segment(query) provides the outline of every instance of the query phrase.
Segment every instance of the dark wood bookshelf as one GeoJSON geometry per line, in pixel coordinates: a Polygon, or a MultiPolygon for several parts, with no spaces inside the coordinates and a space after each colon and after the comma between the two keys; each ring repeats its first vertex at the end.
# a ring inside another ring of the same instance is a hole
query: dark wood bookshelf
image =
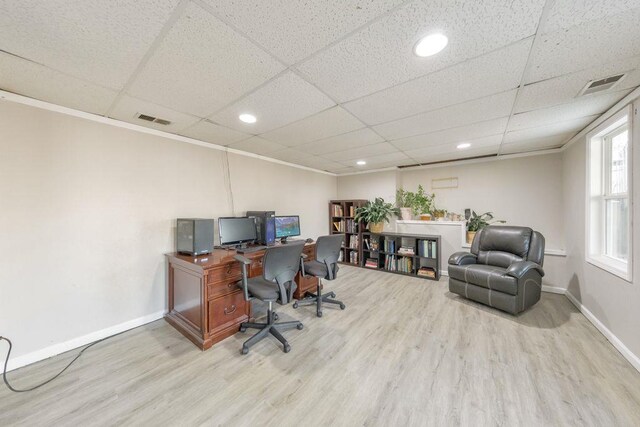
{"type": "Polygon", "coordinates": [[[330,234],[345,234],[345,239],[341,251],[341,263],[356,266],[360,266],[362,259],[362,253],[361,249],[362,243],[362,232],[364,228],[363,224],[354,222],[355,209],[366,204],[368,200],[358,199],[352,199],[350,200],[331,200],[329,203],[329,226],[330,234]],[[357,239],[356,247],[350,247],[350,243],[353,238],[357,239]],[[350,262],[352,252],[355,253],[356,262],[350,262]]]}

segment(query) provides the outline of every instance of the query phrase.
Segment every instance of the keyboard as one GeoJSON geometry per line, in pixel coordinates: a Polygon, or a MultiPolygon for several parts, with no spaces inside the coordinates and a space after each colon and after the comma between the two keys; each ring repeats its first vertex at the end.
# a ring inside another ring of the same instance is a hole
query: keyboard
{"type": "Polygon", "coordinates": [[[266,246],[252,246],[250,247],[237,249],[237,252],[240,253],[252,253],[258,251],[265,250],[266,248],[266,246]]]}

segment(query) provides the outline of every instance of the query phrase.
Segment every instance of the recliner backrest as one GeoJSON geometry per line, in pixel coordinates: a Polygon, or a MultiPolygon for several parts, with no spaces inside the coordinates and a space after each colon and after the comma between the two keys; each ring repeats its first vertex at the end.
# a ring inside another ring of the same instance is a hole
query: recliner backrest
{"type": "Polygon", "coordinates": [[[342,244],[345,236],[344,234],[333,234],[335,235],[322,236],[317,239],[316,246],[316,261],[323,263],[329,268],[329,277],[325,277],[330,280],[334,279],[338,271],[338,261],[342,244]]]}
{"type": "Polygon", "coordinates": [[[543,235],[537,231],[533,231],[530,245],[528,254],[526,259],[542,266],[544,261],[545,240],[543,235]]]}
{"type": "Polygon", "coordinates": [[[492,265],[507,268],[514,262],[526,260],[529,254],[533,234],[533,230],[529,227],[507,226],[489,226],[480,231],[473,240],[472,248],[477,250],[478,263],[492,265]]]}
{"type": "Polygon", "coordinates": [[[296,287],[294,279],[299,270],[301,253],[304,247],[304,241],[266,248],[263,260],[263,279],[279,284],[278,285],[280,296],[280,302],[284,304],[288,303],[291,299],[296,287]]]}

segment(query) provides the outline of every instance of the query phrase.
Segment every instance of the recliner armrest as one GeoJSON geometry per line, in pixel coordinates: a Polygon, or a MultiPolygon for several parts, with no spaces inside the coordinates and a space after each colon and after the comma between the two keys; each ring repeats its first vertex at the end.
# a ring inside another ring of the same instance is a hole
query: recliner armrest
{"type": "Polygon", "coordinates": [[[449,257],[448,262],[449,265],[464,265],[473,264],[477,263],[477,256],[471,253],[467,252],[456,252],[449,257]]]}
{"type": "Polygon", "coordinates": [[[245,302],[250,300],[248,293],[248,277],[247,266],[251,264],[251,260],[241,255],[235,255],[234,258],[237,261],[241,263],[242,275],[241,286],[239,283],[239,287],[244,291],[245,302]]]}
{"type": "Polygon", "coordinates": [[[533,262],[529,261],[519,261],[511,264],[507,270],[506,274],[515,278],[518,279],[522,278],[526,273],[533,269],[534,269],[539,273],[542,278],[545,274],[541,266],[533,262]]]}

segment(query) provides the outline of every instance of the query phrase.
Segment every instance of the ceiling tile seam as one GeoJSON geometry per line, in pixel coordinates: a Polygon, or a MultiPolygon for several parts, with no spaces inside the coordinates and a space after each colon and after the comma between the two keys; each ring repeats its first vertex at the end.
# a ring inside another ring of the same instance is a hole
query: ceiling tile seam
{"type": "Polygon", "coordinates": [[[512,106],[511,110],[503,136],[502,140],[498,149],[497,155],[500,156],[502,152],[502,147],[512,118],[520,95],[525,84],[528,73],[528,71],[532,64],[534,50],[540,42],[541,36],[541,31],[546,23],[551,10],[555,3],[555,0],[546,0],[535,32],[533,41],[530,48],[517,91],[512,106]]]}
{"type": "Polygon", "coordinates": [[[489,119],[481,120],[476,122],[468,123],[434,131],[407,136],[405,136],[398,138],[392,138],[389,142],[402,140],[412,138],[429,135],[441,132],[453,130],[463,128],[468,126],[481,124],[507,118],[506,114],[505,116],[497,117],[489,119]]]}
{"type": "Polygon", "coordinates": [[[121,89],[115,99],[111,104],[104,115],[109,116],[113,111],[118,103],[133,84],[139,75],[146,66],[149,61],[174,25],[177,21],[184,13],[190,1],[188,0],[181,0],[181,2],[176,6],[156,37],[145,54],[142,58],[133,72],[125,84],[121,89]]]}
{"type": "Polygon", "coordinates": [[[622,12],[611,15],[606,15],[604,18],[602,17],[595,18],[579,22],[580,23],[570,25],[566,27],[564,26],[552,31],[547,31],[543,28],[541,35],[547,35],[557,33],[566,32],[577,27],[585,25],[593,24],[599,21],[602,21],[608,19],[620,17],[629,13],[635,11],[640,8],[640,7],[633,7],[629,9],[622,12]]]}
{"type": "MultiPolygon", "coordinates": [[[[415,77],[403,81],[384,88],[373,91],[364,95],[343,101],[339,105],[345,104],[361,100],[368,97],[394,88],[437,73],[451,69],[453,67],[458,66],[494,53],[503,49],[505,49],[522,42],[532,37],[534,35],[529,35],[527,36],[515,41],[501,46],[476,56],[470,57],[461,61],[415,77]]],[[[516,89],[514,88],[510,90],[516,89]]]]}
{"type": "MultiPolygon", "coordinates": [[[[561,124],[588,118],[594,116],[599,116],[603,113],[593,113],[595,114],[590,114],[577,117],[570,119],[561,120],[547,123],[540,125],[536,125],[517,129],[507,130],[507,134],[515,132],[526,131],[531,130],[548,127],[561,124]]],[[[509,144],[506,141],[505,144],[509,144]]]]}
{"type": "MultiPolygon", "coordinates": [[[[557,75],[531,82],[525,83],[524,87],[546,82],[552,80],[584,72],[594,68],[600,67],[606,65],[611,64],[611,60],[603,62],[573,71],[557,75]]],[[[640,55],[632,55],[628,56],[625,56],[621,58],[616,58],[616,61],[624,61],[628,60],[633,59],[640,61],[640,55]]],[[[629,69],[623,73],[629,73],[634,71],[638,69],[638,67],[629,69]]],[[[601,76],[604,78],[605,76],[601,76]]]]}
{"type": "Polygon", "coordinates": [[[573,103],[579,101],[583,99],[596,99],[603,96],[608,95],[619,93],[632,91],[635,88],[630,88],[617,90],[611,91],[613,92],[603,91],[605,92],[600,94],[586,95],[590,98],[584,98],[581,96],[577,96],[570,99],[572,100],[565,102],[560,102],[560,103],[532,109],[518,112],[514,113],[514,115],[518,115],[523,114],[545,110],[551,109],[559,107],[568,106],[573,103]]]}
{"type": "Polygon", "coordinates": [[[103,85],[69,73],[65,71],[60,70],[47,65],[16,54],[11,52],[0,49],[0,54],[3,53],[17,58],[21,60],[29,62],[60,74],[77,80],[90,85],[111,91],[112,92],[117,92],[117,89],[103,85]]]}
{"type": "MultiPolygon", "coordinates": [[[[423,111],[405,116],[395,119],[385,121],[373,124],[370,126],[380,126],[385,125],[396,122],[426,114],[435,112],[449,108],[456,107],[464,104],[481,100],[485,98],[489,98],[498,95],[505,94],[512,91],[517,89],[517,87],[513,87],[505,90],[482,96],[447,105],[433,109],[423,111]]],[[[344,106],[345,109],[350,109],[346,106],[344,106]]]]}

